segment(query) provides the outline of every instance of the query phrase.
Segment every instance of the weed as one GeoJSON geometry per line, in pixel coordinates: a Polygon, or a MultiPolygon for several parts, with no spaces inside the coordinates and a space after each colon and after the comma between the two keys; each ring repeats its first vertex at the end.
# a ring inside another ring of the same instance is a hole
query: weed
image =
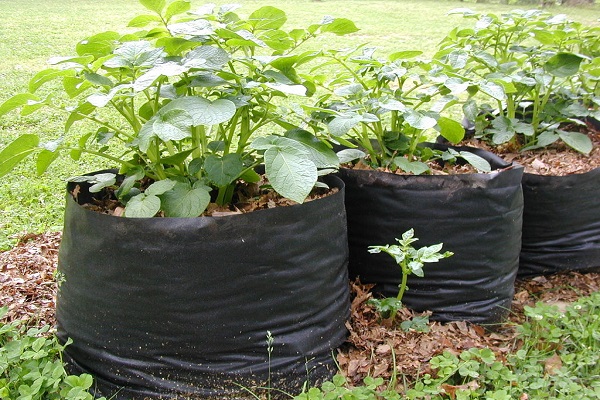
{"type": "MultiPolygon", "coordinates": [[[[90,400],[94,398],[89,391],[93,384],[93,379],[91,375],[85,374],[78,376],[67,374],[63,365],[62,352],[71,342],[61,345],[56,337],[49,334],[49,326],[28,329],[22,321],[0,324],[0,399],[34,400],[39,399],[51,399],[90,400]]],[[[0,311],[0,318],[7,314],[8,309],[4,306],[0,311]]]]}
{"type": "Polygon", "coordinates": [[[528,319],[519,329],[519,341],[524,344],[513,354],[508,355],[504,362],[498,359],[490,349],[471,349],[462,353],[458,356],[447,352],[433,358],[430,364],[436,376],[426,375],[406,393],[409,399],[427,398],[427,396],[448,394],[452,399],[512,399],[517,398],[542,399],[546,398],[563,399],[597,399],[600,394],[600,335],[598,331],[600,320],[600,292],[587,298],[583,298],[561,311],[557,306],[540,303],[533,307],[526,307],[525,312],[528,319]]]}
{"type": "Polygon", "coordinates": [[[399,399],[440,399],[467,400],[473,399],[496,400],[527,399],[579,399],[583,400],[600,399],[600,292],[583,298],[562,310],[555,305],[540,303],[525,310],[528,321],[519,327],[517,341],[521,346],[515,353],[501,358],[488,348],[472,348],[457,355],[447,351],[431,359],[429,364],[433,373],[424,374],[403,394],[394,390],[395,377],[386,385],[383,378],[366,377],[361,387],[350,387],[344,376],[338,375],[318,388],[312,388],[297,396],[295,400],[347,399],[351,400],[374,399],[388,400],[399,399]]]}
{"type": "MultiPolygon", "coordinates": [[[[399,291],[396,298],[376,299],[369,300],[370,304],[374,305],[383,318],[389,318],[394,319],[398,311],[402,306],[402,298],[407,288],[407,280],[409,275],[413,274],[420,277],[424,277],[423,267],[425,263],[437,262],[442,259],[452,256],[453,252],[440,253],[443,243],[416,249],[411,245],[420,239],[414,237],[414,230],[411,229],[402,234],[402,239],[395,238],[399,245],[369,246],[369,253],[379,253],[383,252],[391,256],[401,269],[402,279],[399,285],[399,291]]],[[[408,328],[413,326],[423,325],[423,320],[412,323],[408,328]]]]}

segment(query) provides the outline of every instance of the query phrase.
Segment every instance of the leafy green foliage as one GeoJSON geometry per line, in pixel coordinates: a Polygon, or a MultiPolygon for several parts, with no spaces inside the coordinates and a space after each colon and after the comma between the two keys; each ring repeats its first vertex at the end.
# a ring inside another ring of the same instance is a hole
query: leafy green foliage
{"type": "MultiPolygon", "coordinates": [[[[49,326],[38,328],[28,328],[20,321],[0,324],[0,399],[27,400],[48,399],[89,400],[95,398],[88,392],[93,384],[93,378],[88,373],[77,376],[67,374],[64,368],[60,352],[71,342],[61,345],[55,336],[49,335],[49,326]]],[[[0,319],[6,314],[8,308],[4,307],[0,309],[0,319]]]]}
{"type": "Polygon", "coordinates": [[[593,149],[591,139],[575,129],[587,117],[599,118],[600,92],[600,71],[597,58],[600,53],[599,29],[569,20],[563,15],[554,16],[541,10],[515,11],[501,15],[476,13],[468,9],[457,9],[450,13],[462,14],[466,18],[477,19],[473,28],[454,28],[441,43],[436,59],[452,70],[468,88],[469,98],[463,106],[466,118],[474,124],[477,135],[495,146],[509,142],[524,149],[541,148],[560,140],[579,152],[587,154],[593,149]],[[486,98],[492,100],[492,105],[485,103],[486,98]]]}
{"type": "MultiPolygon", "coordinates": [[[[403,233],[401,239],[395,238],[399,245],[385,245],[369,246],[369,252],[375,254],[383,252],[391,256],[401,269],[402,279],[399,285],[399,292],[395,299],[370,299],[368,303],[374,305],[382,317],[394,319],[398,311],[402,306],[402,298],[407,288],[407,279],[409,275],[413,274],[419,277],[424,277],[423,267],[425,263],[433,263],[452,256],[452,252],[448,251],[440,253],[443,245],[442,243],[415,249],[412,244],[420,239],[414,237],[414,230],[410,229],[403,233]]],[[[405,325],[408,330],[413,326],[405,325]]],[[[420,325],[417,320],[414,326],[420,325]]]]}
{"type": "Polygon", "coordinates": [[[231,202],[236,184],[263,162],[270,185],[282,195],[302,203],[317,183],[318,176],[337,168],[338,162],[331,148],[306,130],[301,137],[283,134],[298,127],[287,120],[285,109],[277,106],[278,100],[313,93],[315,85],[308,76],[299,73],[296,68],[320,56],[318,51],[297,51],[300,46],[321,34],[344,35],[358,30],[352,21],[328,17],[303,29],[283,30],[287,17],[283,11],[271,6],[261,7],[244,20],[229,6],[207,6],[189,15],[190,3],[186,1],[140,0],[149,13],[132,18],[129,26],[148,29],[124,35],[111,31],[90,36],[76,45],[76,55],[52,59],[53,67],[39,72],[30,80],[28,93],[17,94],[0,105],[0,116],[20,108],[23,116],[48,108],[65,115],[65,137],[45,144],[38,134],[24,134],[0,151],[0,176],[6,174],[27,157],[37,156],[37,172],[42,173],[59,157],[66,156],[78,161],[84,153],[103,157],[118,165],[125,178],[141,174],[149,181],[171,180],[178,183],[160,195],[143,193],[145,188],[138,182],[117,191],[119,198],[125,205],[125,216],[151,217],[161,210],[168,216],[186,217],[201,214],[206,207],[213,191],[220,206],[231,202]],[[249,145],[265,132],[288,141],[287,145],[276,145],[262,151],[249,145]],[[59,82],[69,102],[58,96],[44,94],[43,86],[59,82]],[[81,123],[96,125],[96,131],[86,131],[73,140],[66,134],[81,123]]]}
{"type": "Polygon", "coordinates": [[[357,400],[385,399],[392,400],[398,400],[403,398],[400,394],[392,390],[379,390],[384,384],[383,378],[376,378],[368,377],[364,379],[363,385],[352,388],[348,387],[345,377],[341,375],[335,375],[331,381],[324,382],[321,388],[311,388],[306,392],[294,397],[294,400],[332,400],[336,399],[357,400]]]}
{"type": "Polygon", "coordinates": [[[402,321],[400,324],[401,329],[406,332],[412,331],[421,332],[425,332],[425,333],[430,331],[429,318],[426,314],[421,316],[415,316],[409,320],[402,321]]]}
{"type": "MultiPolygon", "coordinates": [[[[367,48],[363,45],[349,51],[330,51],[325,54],[329,61],[318,68],[333,66],[338,70],[333,76],[318,75],[317,79],[327,92],[318,98],[316,106],[308,108],[312,112],[309,124],[323,124],[330,140],[351,147],[358,146],[367,153],[357,156],[374,168],[384,167],[393,171],[400,169],[416,175],[430,171],[426,161],[441,157],[443,152],[420,146],[433,132],[456,144],[463,139],[465,131],[460,123],[442,114],[459,101],[459,95],[468,88],[457,84],[457,79],[446,74],[442,66],[434,66],[428,61],[417,59],[423,53],[419,51],[405,51],[393,53],[385,60],[376,59],[374,48],[367,48]]],[[[487,164],[483,159],[475,167],[487,164]]],[[[482,170],[490,171],[488,164],[482,170]]]]}

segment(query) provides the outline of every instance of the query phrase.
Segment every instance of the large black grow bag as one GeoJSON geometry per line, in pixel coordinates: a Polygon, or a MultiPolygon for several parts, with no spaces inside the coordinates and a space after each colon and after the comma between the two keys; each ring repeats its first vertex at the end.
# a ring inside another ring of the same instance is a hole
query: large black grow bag
{"type": "Polygon", "coordinates": [[[338,193],[303,204],[223,217],[132,219],[105,215],[83,208],[68,194],[64,229],[59,258],[59,271],[63,275],[57,301],[58,336],[64,342],[70,337],[74,342],[65,349],[65,358],[73,373],[88,372],[96,377],[96,394],[119,399],[166,398],[251,398],[245,390],[267,385],[277,389],[298,392],[305,381],[312,383],[331,377],[336,370],[332,351],[345,341],[346,330],[344,325],[349,313],[349,298],[347,268],[348,255],[343,183],[335,177],[327,177],[326,182],[341,189],[338,193]],[[267,349],[267,332],[273,336],[272,352],[267,349]]]}
{"type": "Polygon", "coordinates": [[[367,246],[393,244],[407,229],[414,228],[417,247],[444,242],[444,249],[456,254],[437,263],[426,264],[424,270],[425,278],[411,276],[403,300],[408,307],[418,311],[432,310],[434,319],[443,321],[466,320],[478,323],[494,323],[504,319],[510,308],[518,266],[521,237],[523,202],[521,186],[522,166],[508,164],[492,154],[479,149],[454,147],[459,150],[469,150],[485,157],[497,171],[487,174],[431,175],[407,176],[368,170],[341,169],[339,175],[346,184],[346,204],[350,253],[350,277],[359,277],[363,283],[375,283],[375,293],[390,297],[397,294],[401,276],[399,268],[391,257],[385,254],[370,254],[367,246]]]}
{"type": "Polygon", "coordinates": [[[584,272],[600,271],[600,167],[589,172],[565,176],[544,176],[526,173],[523,177],[524,208],[522,249],[520,259],[519,276],[540,275],[574,270],[584,272]]]}

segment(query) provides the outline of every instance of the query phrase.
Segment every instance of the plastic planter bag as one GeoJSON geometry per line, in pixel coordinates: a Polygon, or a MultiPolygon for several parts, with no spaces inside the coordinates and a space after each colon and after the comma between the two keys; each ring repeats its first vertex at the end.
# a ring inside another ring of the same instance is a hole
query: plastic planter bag
{"type": "Polygon", "coordinates": [[[523,178],[523,186],[524,198],[523,235],[519,274],[521,276],[541,275],[572,270],[583,272],[600,271],[600,169],[597,168],[587,173],[564,176],[543,176],[526,173],[523,178]]]}
{"type": "MultiPolygon", "coordinates": [[[[344,342],[346,335],[345,322],[349,314],[349,297],[347,267],[348,255],[343,183],[334,176],[325,181],[341,189],[338,193],[303,204],[223,217],[129,219],[105,215],[83,208],[68,194],[64,230],[59,259],[59,271],[62,280],[57,299],[58,336],[63,341],[74,340],[65,350],[65,359],[73,373],[91,372],[96,379],[96,394],[118,399],[170,398],[254,398],[247,390],[267,386],[297,394],[306,380],[312,384],[330,378],[336,371],[332,351],[344,342]],[[267,345],[268,334],[274,341],[267,345]]],[[[84,184],[79,197],[85,196],[84,184]]]]}
{"type": "Polygon", "coordinates": [[[346,182],[346,204],[350,253],[350,276],[359,277],[363,283],[375,283],[374,292],[391,298],[397,294],[401,276],[399,268],[387,254],[370,254],[367,246],[392,244],[408,229],[413,228],[419,240],[414,247],[444,243],[443,251],[453,251],[455,255],[438,263],[425,264],[424,278],[410,276],[403,302],[410,308],[419,311],[431,310],[433,319],[444,321],[465,320],[483,324],[500,322],[508,314],[512,299],[520,249],[523,200],[521,185],[523,166],[507,164],[489,152],[467,148],[486,157],[497,171],[487,174],[433,175],[407,176],[375,171],[342,169],[338,174],[346,182]]]}

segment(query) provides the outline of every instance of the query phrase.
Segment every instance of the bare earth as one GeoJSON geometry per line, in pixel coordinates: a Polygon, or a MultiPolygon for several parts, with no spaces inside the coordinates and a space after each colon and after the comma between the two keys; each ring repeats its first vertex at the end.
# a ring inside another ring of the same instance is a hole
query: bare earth
{"type": "MultiPolygon", "coordinates": [[[[409,378],[428,373],[428,360],[446,350],[458,354],[463,350],[475,347],[487,347],[493,350],[498,359],[502,360],[507,353],[516,351],[520,344],[516,337],[515,323],[524,322],[523,307],[541,301],[562,307],[578,298],[600,290],[600,273],[585,274],[567,273],[518,281],[512,306],[510,321],[492,331],[479,326],[464,322],[441,323],[433,322],[429,324],[429,332],[404,331],[392,328],[387,321],[380,322],[372,307],[365,303],[371,296],[368,286],[355,282],[350,283],[353,297],[350,321],[346,322],[350,334],[347,342],[339,351],[337,357],[341,369],[351,383],[360,384],[365,376],[390,378],[394,368],[393,355],[397,372],[409,378]]],[[[20,319],[34,325],[55,324],[55,305],[56,283],[55,278],[60,232],[25,236],[15,248],[0,254],[0,307],[7,306],[9,311],[4,318],[4,322],[20,319]]],[[[405,308],[399,315],[400,320],[408,320],[415,315],[405,308]]],[[[399,381],[399,390],[403,389],[399,381]]]]}

